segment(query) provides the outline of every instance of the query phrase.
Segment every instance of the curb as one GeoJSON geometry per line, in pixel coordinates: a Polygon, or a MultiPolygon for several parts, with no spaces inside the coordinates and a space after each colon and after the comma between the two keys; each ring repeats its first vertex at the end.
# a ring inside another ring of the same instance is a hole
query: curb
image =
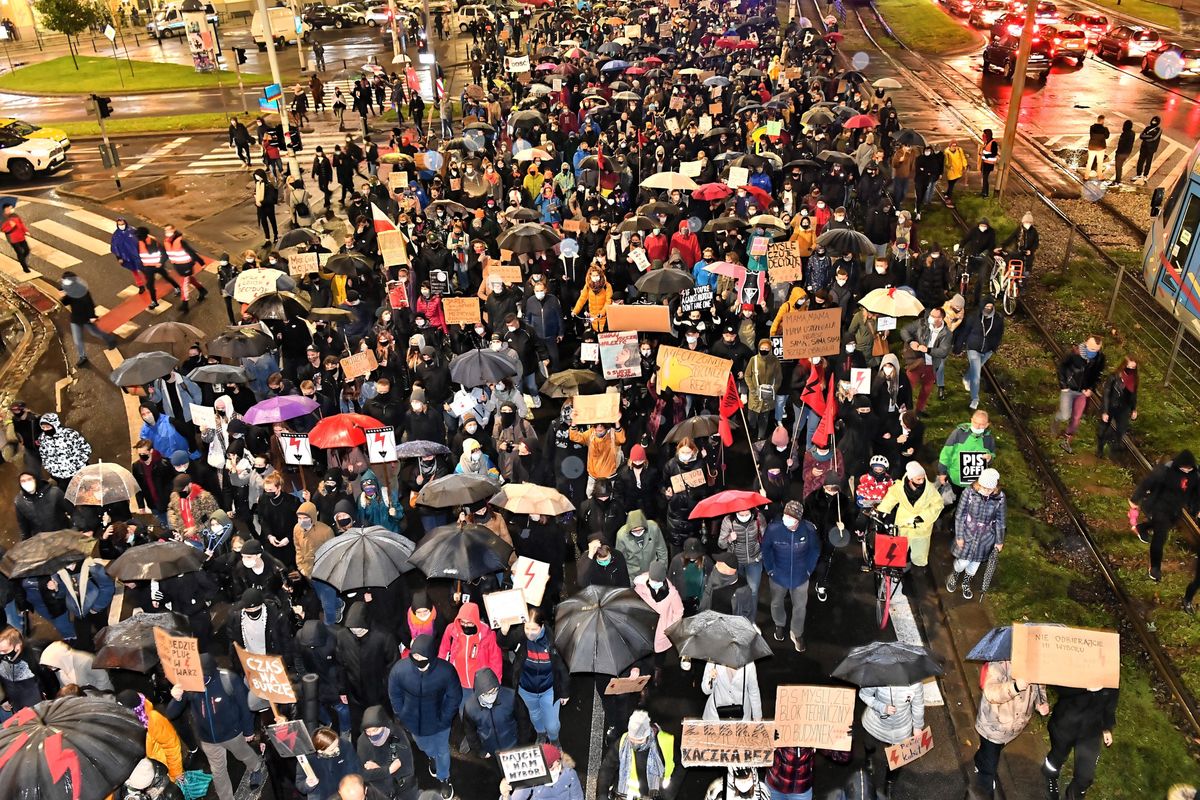
{"type": "MultiPolygon", "coordinates": [[[[105,90],[107,96],[114,97],[126,97],[148,95],[157,95],[183,93],[213,90],[223,93],[227,89],[237,90],[236,77],[232,83],[218,86],[204,86],[126,91],[105,90]]],[[[36,92],[7,88],[0,88],[0,92],[17,96],[32,97],[69,98],[87,99],[93,92],[36,92]]],[[[269,83],[252,83],[248,81],[244,81],[245,88],[258,88],[270,85],[269,83]]]]}
{"type": "MultiPolygon", "coordinates": [[[[177,133],[189,135],[223,135],[227,132],[225,128],[211,128],[187,130],[171,129],[161,129],[163,130],[120,133],[108,133],[108,139],[118,141],[133,140],[143,138],[159,138],[165,133],[177,133]]],[[[90,134],[82,136],[71,137],[72,143],[98,143],[103,141],[103,136],[90,134]]]]}

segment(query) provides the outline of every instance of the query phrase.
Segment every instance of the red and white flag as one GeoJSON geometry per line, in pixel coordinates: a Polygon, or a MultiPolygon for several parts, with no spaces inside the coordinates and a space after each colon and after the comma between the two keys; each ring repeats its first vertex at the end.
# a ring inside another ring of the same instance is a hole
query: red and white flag
{"type": "Polygon", "coordinates": [[[372,203],[371,208],[374,231],[378,233],[398,230],[397,226],[391,220],[384,211],[378,208],[376,204],[372,203]]]}

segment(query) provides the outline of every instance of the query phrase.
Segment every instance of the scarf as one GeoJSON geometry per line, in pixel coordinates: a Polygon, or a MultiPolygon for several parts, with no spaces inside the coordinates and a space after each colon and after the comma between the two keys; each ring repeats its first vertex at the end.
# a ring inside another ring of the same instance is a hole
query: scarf
{"type": "Polygon", "coordinates": [[[140,693],[138,693],[140,703],[132,710],[141,726],[144,728],[148,728],[148,713],[146,709],[146,697],[140,693]]]}
{"type": "MultiPolygon", "coordinates": [[[[661,790],[665,769],[663,758],[657,742],[657,729],[652,726],[650,739],[646,746],[646,784],[652,795],[661,790]]],[[[634,780],[638,779],[636,763],[636,752],[626,733],[620,740],[619,775],[616,786],[618,794],[630,794],[625,790],[629,785],[631,773],[634,780]]]]}
{"type": "Polygon", "coordinates": [[[185,528],[189,528],[194,527],[195,523],[192,511],[192,502],[191,498],[192,484],[189,484],[187,496],[180,495],[179,502],[180,514],[185,528]]]}
{"type": "Polygon", "coordinates": [[[1122,369],[1120,373],[1120,378],[1125,390],[1132,393],[1137,391],[1137,375],[1136,371],[1130,371],[1126,369],[1122,369]]]}
{"type": "Polygon", "coordinates": [[[407,613],[408,619],[408,626],[413,639],[423,634],[433,635],[435,628],[437,617],[437,613],[436,609],[431,609],[431,614],[427,622],[422,623],[415,615],[411,608],[407,613]]]}

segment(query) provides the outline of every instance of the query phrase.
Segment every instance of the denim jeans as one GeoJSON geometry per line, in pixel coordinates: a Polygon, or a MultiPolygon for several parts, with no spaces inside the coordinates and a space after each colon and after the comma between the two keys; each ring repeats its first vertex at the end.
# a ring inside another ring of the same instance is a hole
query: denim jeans
{"type": "Polygon", "coordinates": [[[534,693],[519,687],[518,692],[529,712],[530,720],[537,733],[545,735],[550,741],[558,742],[560,733],[560,721],[559,717],[560,705],[555,699],[553,687],[539,693],[534,693]]]}
{"type": "Polygon", "coordinates": [[[738,565],[738,571],[746,580],[751,592],[751,606],[752,612],[756,617],[757,609],[759,588],[763,571],[763,564],[761,560],[757,561],[738,565]]]}
{"type": "Polygon", "coordinates": [[[78,359],[84,359],[87,357],[84,340],[84,334],[85,330],[90,331],[105,343],[106,347],[111,348],[115,346],[116,342],[115,337],[102,331],[95,323],[90,323],[81,324],[72,322],[70,325],[74,344],[76,349],[78,359]]]}
{"type": "Polygon", "coordinates": [[[797,414],[797,420],[794,429],[793,441],[797,441],[802,432],[805,436],[804,447],[805,452],[811,447],[813,437],[821,421],[821,416],[809,406],[805,404],[797,414]]]}
{"type": "Polygon", "coordinates": [[[329,584],[319,580],[312,580],[311,585],[322,606],[325,624],[331,625],[336,624],[344,605],[338,594],[336,588],[329,584]]]}
{"type": "Polygon", "coordinates": [[[437,780],[444,782],[449,780],[451,755],[449,741],[450,727],[429,735],[419,735],[414,732],[412,736],[418,747],[426,756],[434,762],[437,780]]]}
{"type": "Polygon", "coordinates": [[[1066,433],[1069,437],[1075,434],[1087,405],[1087,397],[1083,393],[1068,389],[1060,390],[1059,403],[1059,408],[1055,418],[1058,422],[1067,422],[1066,433]]]}
{"type": "Polygon", "coordinates": [[[768,786],[771,800],[812,800],[813,793],[811,788],[802,792],[794,793],[789,793],[780,791],[772,787],[768,786]]]}
{"type": "Polygon", "coordinates": [[[965,376],[968,384],[970,395],[970,400],[974,403],[978,401],[981,372],[982,368],[993,355],[991,352],[985,353],[973,350],[968,350],[967,354],[968,362],[968,368],[965,376]]]}

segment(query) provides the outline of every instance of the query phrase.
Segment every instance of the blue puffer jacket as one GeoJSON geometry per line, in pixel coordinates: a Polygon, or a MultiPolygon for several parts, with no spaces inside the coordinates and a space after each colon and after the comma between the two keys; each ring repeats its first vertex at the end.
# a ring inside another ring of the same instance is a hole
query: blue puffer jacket
{"type": "Polygon", "coordinates": [[[202,742],[213,743],[224,742],[239,736],[249,736],[254,732],[253,718],[247,703],[247,691],[241,678],[225,669],[218,670],[215,660],[207,654],[202,654],[201,659],[205,677],[206,692],[185,692],[182,701],[171,700],[165,715],[171,719],[176,719],[186,707],[191,709],[202,742]]]}
{"type": "Polygon", "coordinates": [[[389,673],[388,686],[389,697],[395,714],[413,735],[428,736],[450,727],[461,705],[462,689],[456,670],[447,662],[437,658],[436,647],[430,636],[423,635],[414,639],[411,650],[430,659],[429,668],[423,672],[419,670],[411,657],[398,660],[389,673]]]}
{"type": "Polygon", "coordinates": [[[768,524],[760,546],[762,551],[764,568],[773,582],[787,589],[795,588],[806,583],[814,570],[820,555],[821,544],[814,525],[806,520],[801,520],[795,531],[789,530],[779,518],[768,524]]]}

